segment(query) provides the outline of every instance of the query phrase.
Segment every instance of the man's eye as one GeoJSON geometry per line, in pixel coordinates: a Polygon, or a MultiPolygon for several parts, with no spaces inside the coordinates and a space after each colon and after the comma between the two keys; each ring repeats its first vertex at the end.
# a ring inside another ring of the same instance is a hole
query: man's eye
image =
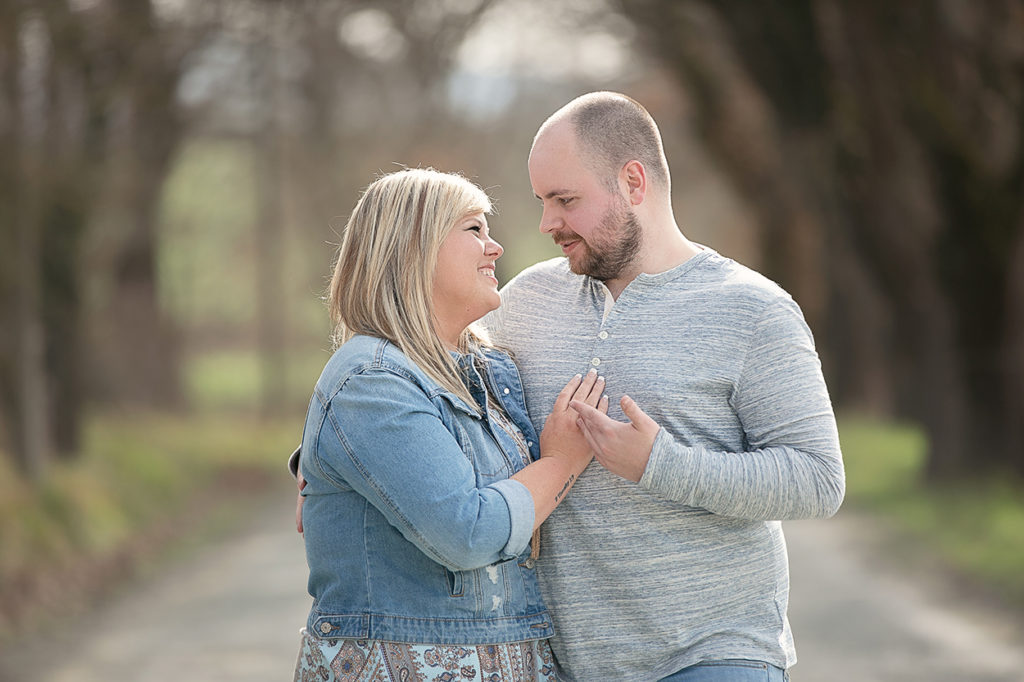
{"type": "Polygon", "coordinates": [[[560,197],[559,199],[558,197],[558,202],[563,206],[565,206],[572,202],[574,198],[572,197],[560,197]]]}

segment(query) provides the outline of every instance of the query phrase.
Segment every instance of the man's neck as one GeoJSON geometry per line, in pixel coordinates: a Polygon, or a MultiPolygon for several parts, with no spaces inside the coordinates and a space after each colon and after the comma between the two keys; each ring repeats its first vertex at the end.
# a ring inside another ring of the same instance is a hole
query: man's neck
{"type": "Polygon", "coordinates": [[[668,239],[657,239],[650,243],[645,243],[631,266],[618,277],[603,282],[615,300],[634,279],[641,274],[653,275],[665,272],[681,265],[700,252],[701,249],[688,240],[678,231],[668,239]]]}

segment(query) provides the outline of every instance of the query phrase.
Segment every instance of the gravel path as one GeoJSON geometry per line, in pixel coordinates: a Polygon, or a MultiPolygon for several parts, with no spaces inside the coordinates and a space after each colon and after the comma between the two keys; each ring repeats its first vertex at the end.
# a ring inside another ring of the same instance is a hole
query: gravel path
{"type": "MultiPolygon", "coordinates": [[[[282,682],[290,679],[299,632],[310,604],[304,588],[306,572],[300,537],[292,530],[292,494],[286,489],[252,519],[250,526],[233,538],[208,548],[125,593],[91,615],[48,635],[49,653],[36,646],[5,653],[0,664],[0,680],[22,682],[282,682]]],[[[880,560],[877,526],[844,511],[831,521],[786,523],[792,570],[791,618],[801,662],[792,670],[793,682],[1019,682],[1024,679],[1024,652],[1020,623],[954,595],[942,578],[906,573],[891,559],[880,560]]]]}
{"type": "Polygon", "coordinates": [[[894,547],[894,540],[875,523],[844,510],[831,520],[791,522],[784,525],[790,554],[791,574],[790,614],[799,660],[791,672],[792,682],[1024,682],[1024,614],[1013,614],[966,595],[946,573],[928,567],[920,558],[900,558],[905,552],[894,547]]]}
{"type": "Polygon", "coordinates": [[[262,508],[239,534],[195,554],[146,582],[125,592],[94,613],[54,633],[49,652],[42,653],[37,646],[4,656],[0,666],[0,680],[15,682],[277,682],[290,681],[298,648],[298,631],[304,624],[311,601],[305,590],[307,572],[301,537],[294,530],[294,488],[286,485],[262,508]]]}

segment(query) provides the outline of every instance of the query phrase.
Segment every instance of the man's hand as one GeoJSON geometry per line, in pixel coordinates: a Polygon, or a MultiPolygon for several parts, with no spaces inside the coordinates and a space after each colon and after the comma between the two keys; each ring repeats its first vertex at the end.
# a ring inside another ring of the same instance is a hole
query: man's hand
{"type": "Polygon", "coordinates": [[[639,408],[631,398],[623,395],[620,405],[629,422],[625,423],[613,420],[605,414],[581,401],[573,400],[569,405],[580,414],[579,424],[598,461],[612,473],[635,482],[639,481],[646,468],[654,442],[660,428],[658,424],[639,408]]]}
{"type": "Polygon", "coordinates": [[[301,492],[307,483],[299,470],[296,474],[296,480],[299,493],[297,497],[296,512],[296,524],[297,532],[303,533],[302,512],[303,503],[305,498],[301,494],[301,492]]]}

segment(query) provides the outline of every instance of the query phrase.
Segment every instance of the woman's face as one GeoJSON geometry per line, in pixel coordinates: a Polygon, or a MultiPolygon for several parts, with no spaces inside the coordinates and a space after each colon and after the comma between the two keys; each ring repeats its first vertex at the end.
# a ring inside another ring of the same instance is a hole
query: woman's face
{"type": "Polygon", "coordinates": [[[495,276],[495,262],[503,252],[502,246],[490,238],[486,219],[483,213],[474,213],[456,223],[443,242],[438,253],[432,293],[434,310],[440,337],[450,344],[456,342],[465,328],[499,306],[498,281],[495,276]]]}

